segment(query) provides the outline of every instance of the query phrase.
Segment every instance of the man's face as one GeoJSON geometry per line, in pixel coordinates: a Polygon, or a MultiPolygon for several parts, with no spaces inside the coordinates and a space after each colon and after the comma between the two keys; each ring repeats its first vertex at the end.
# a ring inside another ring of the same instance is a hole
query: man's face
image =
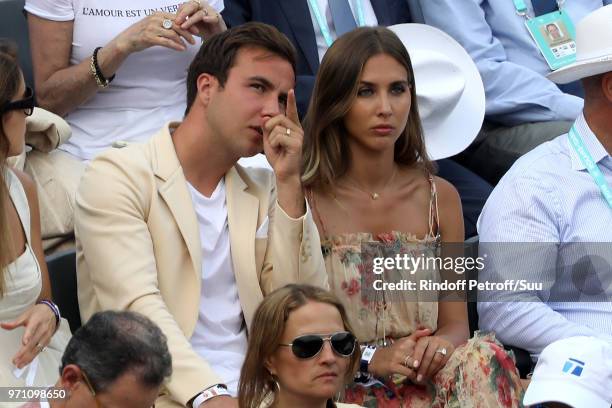
{"type": "Polygon", "coordinates": [[[98,393],[96,397],[99,407],[112,407],[119,408],[123,407],[140,408],[148,408],[152,407],[159,393],[159,387],[150,387],[143,385],[139,379],[139,375],[132,372],[126,372],[115,380],[105,391],[98,393]]]}
{"type": "Polygon", "coordinates": [[[122,374],[111,384],[103,391],[93,389],[91,381],[85,372],[75,365],[69,365],[63,370],[62,377],[58,385],[62,388],[67,389],[69,397],[65,401],[65,408],[78,408],[82,407],[101,408],[148,408],[152,407],[159,393],[160,386],[148,386],[143,384],[140,380],[140,375],[132,371],[128,371],[122,374]]]}
{"type": "Polygon", "coordinates": [[[552,38],[556,39],[560,38],[560,35],[559,30],[557,26],[553,24],[547,26],[547,29],[551,37],[552,38]]]}
{"type": "Polygon", "coordinates": [[[210,100],[206,112],[208,122],[219,144],[219,148],[225,148],[227,153],[236,159],[243,157],[250,157],[262,151],[263,145],[263,138],[262,127],[267,120],[279,114],[284,114],[288,91],[294,87],[295,77],[293,69],[290,63],[279,56],[261,48],[248,47],[240,49],[236,56],[234,65],[229,71],[225,86],[221,88],[216,80],[211,88],[210,100]]]}

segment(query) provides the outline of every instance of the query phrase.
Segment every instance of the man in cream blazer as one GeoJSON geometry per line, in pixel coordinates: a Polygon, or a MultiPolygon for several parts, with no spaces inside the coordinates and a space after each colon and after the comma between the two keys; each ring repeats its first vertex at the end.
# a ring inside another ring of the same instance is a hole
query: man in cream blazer
{"type": "Polygon", "coordinates": [[[300,182],[300,169],[302,138],[293,89],[295,82],[295,51],[287,39],[274,28],[258,23],[250,23],[208,38],[189,68],[187,113],[182,123],[171,123],[162,129],[147,143],[109,151],[96,158],[85,172],[77,196],[76,223],[79,305],[84,322],[96,311],[107,309],[123,309],[142,313],[158,324],[167,338],[173,362],[173,373],[155,404],[159,407],[237,407],[236,399],[223,393],[228,377],[236,384],[240,368],[227,370],[235,353],[216,365],[208,362],[237,345],[240,365],[246,350],[245,339],[254,311],[265,294],[292,281],[326,287],[327,280],[316,227],[306,206],[300,182]],[[235,163],[238,159],[261,152],[262,147],[275,173],[265,169],[246,169],[235,163]],[[236,323],[242,327],[214,346],[230,321],[236,323]],[[236,292],[236,301],[221,299],[224,294],[236,292]],[[208,207],[221,196],[218,207],[208,207]],[[217,316],[223,316],[222,323],[214,323],[217,316]],[[238,313],[227,312],[238,306],[238,313]],[[202,279],[212,273],[214,278],[202,279]],[[196,347],[195,338],[202,340],[196,347]]]}

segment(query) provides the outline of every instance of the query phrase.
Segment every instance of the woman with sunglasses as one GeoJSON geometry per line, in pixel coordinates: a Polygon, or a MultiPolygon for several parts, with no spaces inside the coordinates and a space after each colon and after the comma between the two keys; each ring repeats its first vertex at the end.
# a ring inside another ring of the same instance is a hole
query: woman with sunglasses
{"type": "MultiPolygon", "coordinates": [[[[464,234],[461,206],[457,192],[448,182],[434,175],[434,167],[427,155],[417,103],[413,68],[409,55],[401,40],[389,28],[357,28],[335,41],[322,60],[305,123],[303,184],[319,230],[331,291],[342,301],[355,334],[364,347],[360,364],[360,375],[347,390],[344,401],[357,403],[369,407],[468,407],[519,406],[522,390],[513,361],[492,337],[478,337],[468,341],[467,309],[464,300],[439,302],[437,292],[417,291],[408,287],[398,290],[382,284],[435,280],[442,271],[421,266],[412,272],[398,268],[375,276],[372,256],[403,257],[434,259],[445,249],[440,243],[462,243],[464,234]]],[[[422,30],[410,41],[416,41],[427,33],[422,30]]]]}
{"type": "Polygon", "coordinates": [[[14,54],[7,53],[10,48],[0,43],[0,58],[0,113],[1,117],[0,136],[0,323],[0,385],[5,386],[41,386],[54,383],[58,376],[60,358],[70,335],[66,322],[60,318],[59,310],[51,300],[51,290],[40,237],[40,223],[37,197],[34,184],[24,173],[8,168],[7,157],[19,155],[24,148],[25,126],[26,117],[32,114],[34,108],[33,91],[26,86],[14,54]]]}
{"type": "Polygon", "coordinates": [[[248,347],[240,378],[238,397],[240,408],[318,408],[356,406],[344,404],[337,404],[332,401],[353,378],[359,359],[359,350],[357,342],[350,329],[343,306],[332,294],[322,289],[306,285],[287,285],[264,298],[254,316],[248,347]]]}

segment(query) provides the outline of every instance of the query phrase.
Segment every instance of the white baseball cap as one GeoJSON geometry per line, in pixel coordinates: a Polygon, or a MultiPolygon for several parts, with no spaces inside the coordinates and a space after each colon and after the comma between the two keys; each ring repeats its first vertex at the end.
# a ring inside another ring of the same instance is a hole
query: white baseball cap
{"type": "Polygon", "coordinates": [[[612,343],[598,338],[581,336],[563,339],[548,345],[541,353],[523,401],[525,406],[547,402],[557,402],[566,404],[574,408],[610,408],[612,404],[612,343]]]}

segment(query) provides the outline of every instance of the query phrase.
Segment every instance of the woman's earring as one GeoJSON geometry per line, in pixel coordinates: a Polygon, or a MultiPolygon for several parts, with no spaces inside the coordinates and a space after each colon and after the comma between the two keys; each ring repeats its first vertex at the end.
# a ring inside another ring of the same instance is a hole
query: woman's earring
{"type": "Polygon", "coordinates": [[[276,376],[272,375],[271,376],[272,380],[275,385],[275,389],[276,387],[275,393],[279,393],[280,391],[280,385],[276,376]]]}

